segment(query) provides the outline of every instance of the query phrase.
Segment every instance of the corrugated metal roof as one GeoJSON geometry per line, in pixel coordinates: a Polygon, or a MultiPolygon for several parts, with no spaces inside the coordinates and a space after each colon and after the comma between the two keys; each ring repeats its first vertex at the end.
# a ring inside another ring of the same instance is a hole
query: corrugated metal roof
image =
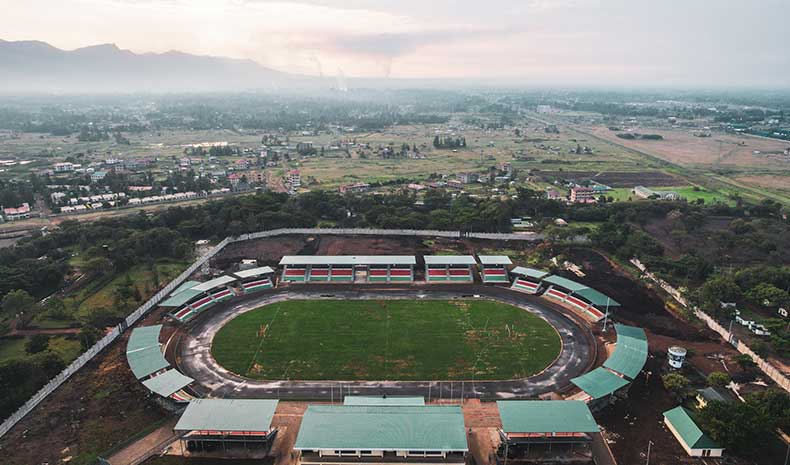
{"type": "Polygon", "coordinates": [[[646,336],[644,330],[640,328],[616,324],[615,327],[617,334],[617,340],[615,349],[611,356],[605,361],[604,366],[610,369],[633,379],[639,374],[644,367],[648,354],[648,345],[646,336]]]}
{"type": "Polygon", "coordinates": [[[427,265],[437,264],[440,265],[476,265],[476,261],[474,257],[470,255],[432,255],[428,256],[424,256],[424,260],[427,265]]]}
{"type": "Polygon", "coordinates": [[[163,355],[158,346],[141,349],[131,352],[127,352],[127,360],[131,370],[137,379],[141,379],[158,371],[168,367],[169,363],[165,360],[163,355]]]}
{"type": "Polygon", "coordinates": [[[251,277],[255,277],[267,274],[271,274],[275,271],[270,267],[264,266],[262,267],[258,267],[250,269],[244,270],[234,273],[235,276],[242,279],[251,277]]]}
{"type": "MultiPolygon", "coordinates": [[[[197,290],[191,288],[189,289],[185,289],[163,301],[159,305],[163,307],[180,307],[182,306],[194,298],[203,294],[203,291],[197,290]]],[[[196,281],[194,285],[199,285],[196,281]]]]}
{"type": "Polygon", "coordinates": [[[502,255],[478,255],[481,264],[486,265],[508,265],[513,264],[509,257],[502,255]]]}
{"type": "Polygon", "coordinates": [[[309,256],[285,256],[280,260],[280,265],[412,265],[416,264],[416,256],[389,255],[371,256],[319,256],[311,255],[309,256]]]}
{"type": "Polygon", "coordinates": [[[586,403],[582,401],[542,400],[514,400],[510,401],[496,401],[503,425],[503,430],[507,433],[543,433],[550,432],[555,433],[559,432],[568,433],[589,433],[598,432],[599,428],[592,415],[586,403]]]}
{"type": "Polygon", "coordinates": [[[171,369],[159,375],[143,381],[143,385],[151,391],[164,397],[168,397],[194,381],[193,379],[182,374],[175,369],[171,369]]]}
{"type": "Polygon", "coordinates": [[[386,450],[453,451],[464,452],[468,451],[463,415],[460,406],[405,406],[391,407],[310,405],[304,415],[294,449],[299,450],[333,449],[372,450],[386,450]]]}
{"type": "Polygon", "coordinates": [[[200,282],[191,280],[190,280],[183,283],[170,294],[171,297],[176,295],[188,289],[190,289],[196,285],[200,284],[200,282]]]}
{"type": "Polygon", "coordinates": [[[688,447],[692,449],[720,449],[721,447],[716,443],[701,430],[694,421],[688,410],[681,406],[679,406],[663,413],[664,416],[688,447]]]}
{"type": "Polygon", "coordinates": [[[594,399],[598,399],[611,394],[629,384],[626,380],[601,367],[599,367],[582,376],[572,379],[571,382],[594,399]]]}
{"type": "Polygon", "coordinates": [[[524,276],[537,279],[540,279],[548,275],[549,273],[545,271],[527,267],[517,266],[511,270],[511,273],[518,275],[524,276]]]}
{"type": "Polygon", "coordinates": [[[223,275],[195,286],[192,289],[196,291],[208,291],[220,286],[227,284],[236,280],[237,279],[231,276],[223,275]]]}
{"type": "Polygon", "coordinates": [[[425,405],[424,397],[414,396],[346,396],[344,399],[344,405],[371,406],[421,406],[425,405]]]}
{"type": "Polygon", "coordinates": [[[144,327],[134,328],[131,333],[129,339],[126,349],[127,354],[131,352],[151,347],[159,347],[159,335],[163,325],[153,325],[144,327]]]}
{"type": "Polygon", "coordinates": [[[262,432],[269,431],[278,402],[274,399],[196,399],[191,401],[174,428],[175,431],[213,430],[220,431],[251,431],[262,432]]]}
{"type": "Polygon", "coordinates": [[[546,277],[542,280],[548,283],[557,285],[574,292],[580,290],[589,288],[586,286],[566,278],[560,276],[554,275],[550,276],[546,277]]]}
{"type": "Polygon", "coordinates": [[[602,306],[616,307],[621,305],[617,301],[594,289],[588,287],[574,292],[575,295],[580,296],[584,298],[595,305],[602,306]]]}

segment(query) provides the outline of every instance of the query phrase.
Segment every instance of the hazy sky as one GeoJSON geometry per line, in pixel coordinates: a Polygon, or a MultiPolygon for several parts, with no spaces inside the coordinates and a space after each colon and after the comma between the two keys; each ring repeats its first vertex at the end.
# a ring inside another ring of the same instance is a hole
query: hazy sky
{"type": "Polygon", "coordinates": [[[7,40],[37,39],[67,49],[102,43],[113,43],[136,52],[161,52],[171,50],[251,59],[270,67],[291,72],[345,76],[492,79],[541,84],[644,85],[695,85],[790,86],[790,0],[316,0],[0,0],[0,38],[7,40]]]}

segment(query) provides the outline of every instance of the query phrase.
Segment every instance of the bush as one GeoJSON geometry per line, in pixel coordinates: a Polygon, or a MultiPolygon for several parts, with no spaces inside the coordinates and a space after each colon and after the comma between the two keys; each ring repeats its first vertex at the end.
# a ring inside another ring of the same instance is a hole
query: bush
{"type": "Polygon", "coordinates": [[[723,372],[716,371],[708,375],[707,380],[707,384],[712,387],[723,387],[730,383],[731,379],[729,375],[723,372]]]}

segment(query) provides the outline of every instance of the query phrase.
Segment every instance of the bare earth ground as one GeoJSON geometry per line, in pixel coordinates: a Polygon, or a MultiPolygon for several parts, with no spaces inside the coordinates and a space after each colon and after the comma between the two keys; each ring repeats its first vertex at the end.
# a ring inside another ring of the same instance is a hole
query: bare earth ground
{"type": "Polygon", "coordinates": [[[786,190],[790,190],[790,163],[789,168],[788,175],[783,176],[779,175],[756,175],[736,177],[735,180],[748,184],[755,185],[761,187],[772,188],[786,190]]]}
{"type": "Polygon", "coordinates": [[[789,162],[780,160],[782,152],[790,146],[790,142],[747,136],[741,136],[715,133],[713,137],[702,138],[693,136],[688,130],[660,130],[648,128],[641,129],[637,128],[632,131],[647,134],[661,134],[665,140],[628,140],[619,138],[616,134],[625,131],[612,131],[605,127],[584,128],[597,136],[614,143],[648,153],[677,164],[686,165],[705,165],[722,164],[749,167],[789,167],[789,162]],[[758,150],[761,154],[753,154],[758,150]]]}

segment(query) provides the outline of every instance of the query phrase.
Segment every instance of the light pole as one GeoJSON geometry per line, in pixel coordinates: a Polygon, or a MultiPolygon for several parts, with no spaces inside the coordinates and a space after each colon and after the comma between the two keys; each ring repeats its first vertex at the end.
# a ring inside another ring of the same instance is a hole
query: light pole
{"type": "Polygon", "coordinates": [[[608,320],[609,307],[610,301],[610,299],[607,295],[607,302],[606,306],[605,315],[602,332],[606,332],[606,328],[608,320]]]}
{"type": "Polygon", "coordinates": [[[650,457],[651,447],[653,443],[651,439],[648,444],[647,456],[646,461],[646,465],[649,465],[650,461],[650,457]]]}

